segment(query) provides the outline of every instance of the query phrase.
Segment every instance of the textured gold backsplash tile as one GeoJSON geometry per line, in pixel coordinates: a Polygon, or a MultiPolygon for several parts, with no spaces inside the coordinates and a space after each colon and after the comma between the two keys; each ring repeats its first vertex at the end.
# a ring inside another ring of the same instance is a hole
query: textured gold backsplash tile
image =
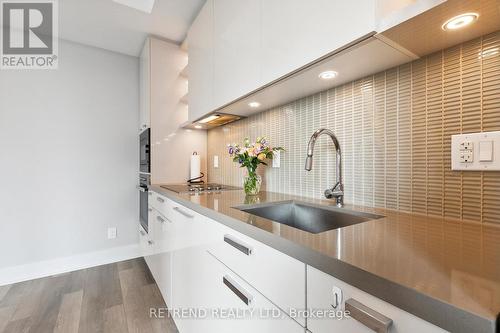
{"type": "Polygon", "coordinates": [[[450,147],[452,134],[500,130],[500,53],[482,57],[483,51],[500,48],[500,31],[415,61],[290,103],[208,132],[208,156],[210,162],[216,154],[220,159],[219,169],[209,165],[209,181],[241,186],[244,172],[227,156],[226,145],[262,135],[267,136],[272,144],[285,147],[286,152],[282,153],[280,168],[262,168],[265,190],[321,198],[325,188],[335,183],[335,157],[332,144],[327,137],[319,138],[316,148],[313,170],[307,173],[304,168],[308,140],[313,131],[322,127],[332,129],[338,136],[343,150],[346,202],[363,205],[401,210],[460,219],[500,223],[500,172],[451,172],[450,147]]]}

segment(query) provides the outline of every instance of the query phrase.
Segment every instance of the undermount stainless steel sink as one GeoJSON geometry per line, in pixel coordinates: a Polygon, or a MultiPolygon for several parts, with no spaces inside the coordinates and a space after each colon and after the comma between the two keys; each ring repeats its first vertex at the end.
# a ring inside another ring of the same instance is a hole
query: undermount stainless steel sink
{"type": "Polygon", "coordinates": [[[234,207],[239,210],[283,224],[308,232],[315,234],[330,230],[344,227],[376,219],[382,218],[383,216],[349,210],[342,208],[327,206],[328,207],[295,201],[288,201],[284,202],[278,202],[266,204],[254,205],[249,205],[234,207]]]}

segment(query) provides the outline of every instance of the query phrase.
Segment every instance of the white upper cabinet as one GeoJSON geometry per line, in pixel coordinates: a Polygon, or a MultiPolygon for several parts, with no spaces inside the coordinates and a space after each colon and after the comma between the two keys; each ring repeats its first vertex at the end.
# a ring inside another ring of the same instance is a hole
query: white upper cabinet
{"type": "Polygon", "coordinates": [[[375,1],[369,0],[336,1],[328,0],[289,0],[285,2],[281,0],[263,0],[262,5],[262,60],[262,70],[264,82],[268,83],[291,72],[356,40],[375,30],[375,1]]]}
{"type": "Polygon", "coordinates": [[[188,97],[189,105],[189,113],[188,120],[193,121],[214,109],[213,81],[214,79],[214,49],[213,45],[214,37],[213,31],[214,21],[214,15],[213,10],[214,4],[214,0],[208,0],[203,7],[191,27],[188,34],[188,48],[189,58],[188,63],[189,93],[188,97]]]}
{"type": "Polygon", "coordinates": [[[214,0],[214,101],[216,107],[220,107],[256,89],[262,85],[261,76],[261,22],[260,18],[261,8],[261,0],[214,0]]]}
{"type": "MultiPolygon", "coordinates": [[[[435,6],[445,0],[361,0],[343,1],[321,0],[208,0],[193,24],[188,34],[189,72],[189,121],[194,121],[215,110],[238,114],[242,114],[241,105],[237,111],[226,109],[228,105],[232,106],[236,100],[244,101],[244,109],[249,103],[241,97],[252,94],[271,83],[311,64],[326,56],[335,54],[339,51],[358,42],[365,37],[371,36],[435,6]]],[[[357,67],[357,63],[353,62],[338,70],[345,72],[357,67]]],[[[386,43],[384,47],[393,52],[405,53],[386,43]]],[[[393,60],[386,69],[400,64],[393,60]]],[[[269,106],[262,102],[264,108],[248,111],[258,112],[269,106]]],[[[374,73],[369,69],[359,74],[366,75],[374,73]]],[[[368,52],[364,57],[370,59],[374,55],[368,52]]],[[[354,51],[354,47],[345,52],[354,51]]]]}
{"type": "Polygon", "coordinates": [[[150,110],[151,106],[150,101],[150,82],[151,76],[150,45],[151,47],[150,39],[146,39],[146,41],[142,50],[140,57],[140,102],[139,131],[142,131],[150,127],[150,110]]]}

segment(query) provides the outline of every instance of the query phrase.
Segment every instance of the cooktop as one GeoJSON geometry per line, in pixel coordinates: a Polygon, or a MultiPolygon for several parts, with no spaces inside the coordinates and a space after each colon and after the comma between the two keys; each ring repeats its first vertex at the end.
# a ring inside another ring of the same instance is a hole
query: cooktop
{"type": "Polygon", "coordinates": [[[177,193],[195,193],[212,192],[217,191],[234,190],[238,190],[242,188],[232,186],[215,183],[208,183],[206,184],[179,184],[165,185],[161,185],[161,187],[177,193]]]}

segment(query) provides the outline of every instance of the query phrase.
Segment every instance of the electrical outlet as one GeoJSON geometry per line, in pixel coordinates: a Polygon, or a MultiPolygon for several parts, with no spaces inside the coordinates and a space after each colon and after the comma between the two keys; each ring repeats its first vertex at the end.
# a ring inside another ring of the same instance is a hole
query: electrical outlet
{"type": "Polygon", "coordinates": [[[332,308],[336,309],[340,309],[343,301],[343,295],[342,291],[339,287],[333,286],[332,289],[332,300],[331,304],[332,308]]]}
{"type": "Polygon", "coordinates": [[[115,239],[117,236],[117,228],[115,227],[109,227],[108,230],[108,239],[115,239]]]}
{"type": "Polygon", "coordinates": [[[273,154],[272,167],[275,168],[280,168],[280,151],[274,151],[273,154]]]}
{"type": "Polygon", "coordinates": [[[218,155],[214,155],[213,163],[213,167],[216,168],[220,167],[219,166],[219,159],[218,155]]]}
{"type": "Polygon", "coordinates": [[[461,152],[460,158],[460,162],[463,163],[473,163],[473,152],[469,150],[465,150],[461,152]]]}
{"type": "Polygon", "coordinates": [[[469,141],[464,141],[460,143],[460,149],[463,150],[473,150],[473,142],[469,141]]]}

